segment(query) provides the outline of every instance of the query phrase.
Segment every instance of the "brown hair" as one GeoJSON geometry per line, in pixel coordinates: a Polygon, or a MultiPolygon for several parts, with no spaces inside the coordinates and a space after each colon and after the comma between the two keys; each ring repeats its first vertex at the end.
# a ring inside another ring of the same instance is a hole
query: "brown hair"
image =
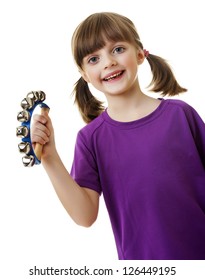
{"type": "MultiPolygon", "coordinates": [[[[140,40],[140,38],[132,21],[126,17],[115,13],[104,12],[102,13],[95,13],[86,18],[76,29],[72,38],[72,50],[75,61],[78,67],[82,69],[83,58],[93,52],[104,47],[106,39],[114,42],[123,41],[135,44],[137,49],[143,49],[143,45],[140,40]]],[[[178,94],[187,90],[179,85],[168,63],[162,58],[153,54],[149,54],[147,57],[153,76],[152,80],[149,86],[151,86],[151,90],[155,92],[160,92],[162,96],[173,96],[178,94]]],[[[96,99],[92,94],[86,81],[81,77],[76,83],[74,88],[75,100],[84,121],[88,123],[101,114],[104,109],[102,102],[96,99]]]]}

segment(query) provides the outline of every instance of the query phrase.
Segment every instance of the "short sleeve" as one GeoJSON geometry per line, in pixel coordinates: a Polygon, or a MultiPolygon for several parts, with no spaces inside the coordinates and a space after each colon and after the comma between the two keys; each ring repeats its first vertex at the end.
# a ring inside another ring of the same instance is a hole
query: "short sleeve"
{"type": "Polygon", "coordinates": [[[74,180],[81,186],[84,187],[89,188],[96,191],[100,194],[101,194],[101,189],[98,170],[96,160],[93,152],[89,146],[91,146],[91,142],[86,144],[86,138],[80,131],[77,136],[75,147],[74,157],[72,166],[71,171],[71,175],[74,180]]]}
{"type": "Polygon", "coordinates": [[[205,123],[196,111],[195,109],[190,106],[187,107],[186,113],[192,134],[194,138],[199,154],[201,159],[203,163],[204,169],[205,167],[205,123]]]}

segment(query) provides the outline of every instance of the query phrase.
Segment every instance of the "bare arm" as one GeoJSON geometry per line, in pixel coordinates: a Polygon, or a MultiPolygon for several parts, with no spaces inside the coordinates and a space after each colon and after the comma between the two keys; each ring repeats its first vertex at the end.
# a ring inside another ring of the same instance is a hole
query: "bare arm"
{"type": "Polygon", "coordinates": [[[54,134],[51,121],[48,115],[41,116],[37,115],[39,116],[35,116],[32,131],[32,141],[37,142],[41,144],[45,144],[43,151],[41,160],[44,167],[62,204],[68,213],[75,222],[80,225],[87,227],[91,226],[95,221],[97,217],[98,213],[99,203],[99,195],[96,191],[86,188],[79,186],[72,178],[69,173],[66,169],[59,156],[55,147],[54,134]]]}

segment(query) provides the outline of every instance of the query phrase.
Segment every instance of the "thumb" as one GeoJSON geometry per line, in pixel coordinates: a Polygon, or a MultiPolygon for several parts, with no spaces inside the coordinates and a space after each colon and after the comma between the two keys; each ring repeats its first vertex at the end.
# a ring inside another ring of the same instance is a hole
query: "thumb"
{"type": "Polygon", "coordinates": [[[42,115],[47,116],[49,112],[50,108],[46,106],[43,106],[41,109],[41,113],[42,115]]]}

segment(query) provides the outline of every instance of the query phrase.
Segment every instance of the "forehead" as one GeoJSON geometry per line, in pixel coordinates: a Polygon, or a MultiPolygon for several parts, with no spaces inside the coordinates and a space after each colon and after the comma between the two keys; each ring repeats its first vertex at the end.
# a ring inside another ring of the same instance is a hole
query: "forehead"
{"type": "Polygon", "coordinates": [[[82,58],[88,55],[89,54],[101,49],[105,47],[110,47],[119,42],[131,42],[131,39],[115,31],[109,34],[103,30],[97,34],[93,34],[88,38],[87,36],[86,40],[85,38],[86,44],[82,44],[80,48],[78,50],[81,55],[82,58]]]}
{"type": "Polygon", "coordinates": [[[133,35],[130,31],[125,24],[117,25],[108,21],[103,21],[99,23],[101,24],[94,23],[90,25],[84,26],[79,31],[75,39],[75,48],[74,52],[75,52],[77,57],[82,59],[89,54],[104,47],[105,46],[107,42],[125,42],[134,43],[135,40],[133,35]]]}

